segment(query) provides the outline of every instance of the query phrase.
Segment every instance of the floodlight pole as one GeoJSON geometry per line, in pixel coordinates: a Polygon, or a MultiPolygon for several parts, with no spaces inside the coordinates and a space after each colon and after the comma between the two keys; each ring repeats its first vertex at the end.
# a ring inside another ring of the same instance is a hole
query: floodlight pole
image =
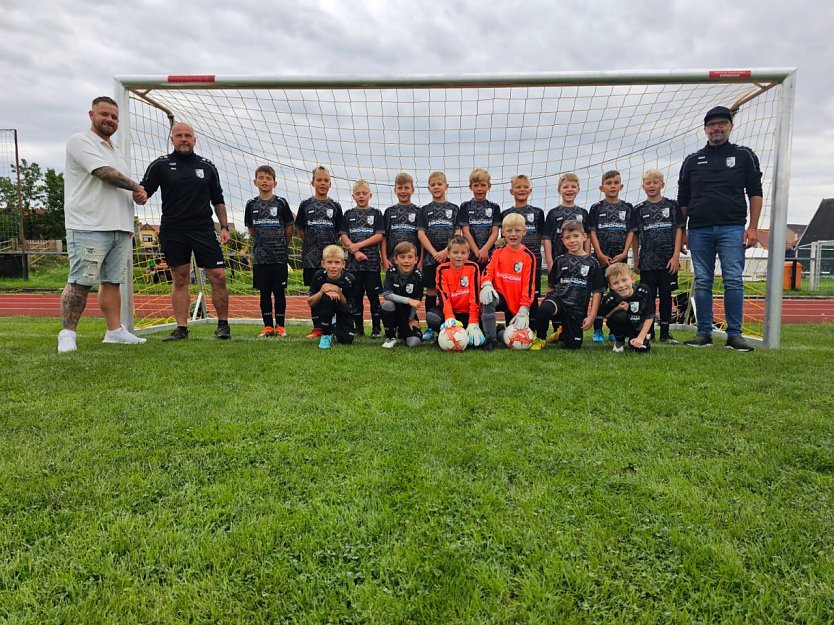
{"type": "Polygon", "coordinates": [[[784,244],[786,240],[792,132],[792,128],[795,94],[795,71],[791,71],[782,84],[779,120],[775,153],[775,166],[770,217],[767,280],[763,337],[763,343],[766,348],[778,349],[780,345],[783,293],[784,263],[784,244]]]}

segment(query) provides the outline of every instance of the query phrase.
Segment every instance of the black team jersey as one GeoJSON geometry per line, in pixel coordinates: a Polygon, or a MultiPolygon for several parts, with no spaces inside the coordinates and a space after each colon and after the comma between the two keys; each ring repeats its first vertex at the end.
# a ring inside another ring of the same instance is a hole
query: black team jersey
{"type": "Polygon", "coordinates": [[[396,204],[387,208],[384,214],[385,237],[387,244],[386,255],[393,264],[394,256],[394,249],[399,242],[408,241],[416,246],[418,260],[421,253],[421,245],[417,236],[417,225],[420,212],[420,208],[412,203],[406,205],[396,204]]]}
{"type": "Polygon", "coordinates": [[[212,206],[225,203],[217,169],[211,161],[193,153],[185,155],[175,151],[158,158],[149,165],[140,184],[150,197],[160,187],[162,192],[162,203],[161,228],[165,230],[179,231],[188,230],[213,230],[212,206]]]}
{"type": "MultiPolygon", "coordinates": [[[[340,228],[340,234],[346,234],[352,243],[357,243],[365,240],[376,234],[384,234],[384,221],[380,210],[372,207],[365,209],[355,207],[345,211],[340,228]]],[[[367,257],[366,261],[359,261],[351,254],[347,263],[347,271],[379,271],[380,265],[380,245],[379,243],[360,249],[367,257]]]]}
{"type": "Polygon", "coordinates": [[[588,212],[583,208],[577,206],[571,207],[567,207],[559,205],[549,211],[545,220],[545,224],[541,239],[550,240],[552,243],[552,258],[568,253],[562,241],[561,232],[561,228],[563,223],[568,220],[575,220],[581,223],[586,234],[589,234],[588,217],[588,212]]]}
{"type": "Polygon", "coordinates": [[[523,216],[525,220],[526,233],[522,240],[523,245],[533,253],[536,258],[538,268],[542,268],[542,237],[545,219],[543,210],[534,206],[529,205],[522,207],[514,207],[504,210],[502,214],[502,221],[508,214],[517,213],[523,216]]]}
{"type": "Polygon", "coordinates": [[[631,214],[634,208],[631,204],[622,200],[616,203],[610,203],[604,200],[593,204],[589,212],[589,230],[596,230],[602,253],[607,256],[612,257],[620,254],[624,251],[631,221],[631,214]]]}
{"type": "Polygon", "coordinates": [[[632,225],[631,230],[636,230],[639,234],[639,270],[664,270],[674,252],[674,247],[677,230],[683,226],[681,215],[677,202],[664,197],[657,203],[652,203],[647,200],[637,205],[632,212],[632,225]]]}
{"type": "Polygon", "coordinates": [[[253,264],[263,264],[288,263],[288,243],[285,237],[285,228],[294,223],[293,215],[286,199],[274,196],[268,200],[264,200],[258,197],[248,200],[245,209],[244,222],[246,226],[253,229],[253,264]]]}
{"type": "Polygon", "coordinates": [[[587,314],[590,298],[593,293],[602,293],[605,289],[605,283],[603,271],[598,261],[591,255],[576,255],[564,254],[554,259],[553,266],[548,273],[548,285],[565,308],[570,309],[571,313],[584,318],[587,314]]]}
{"type": "MultiPolygon", "coordinates": [[[[406,275],[402,274],[396,265],[392,265],[385,273],[383,285],[383,297],[402,305],[406,304],[403,298],[410,299],[421,300],[423,295],[423,277],[421,272],[415,268],[410,274],[406,275]]],[[[416,312],[412,310],[410,318],[416,318],[416,312]]]]}
{"type": "Polygon", "coordinates": [[[319,200],[312,197],[301,202],[296,219],[296,227],[304,230],[304,234],[302,246],[302,265],[304,269],[317,268],[321,267],[322,251],[328,245],[338,243],[338,230],[342,217],[342,209],[338,202],[329,198],[325,200],[319,200]]]}
{"type": "MultiPolygon", "coordinates": [[[[311,282],[310,289],[310,295],[314,295],[320,291],[324,284],[328,283],[333,284],[339,287],[347,301],[344,308],[353,314],[353,310],[354,294],[356,282],[355,277],[350,273],[346,271],[342,271],[338,279],[333,280],[328,278],[326,270],[322,268],[315,273],[311,282]]],[[[325,294],[324,297],[329,297],[325,294]]]]}
{"type": "Polygon", "coordinates": [[[640,284],[635,286],[631,296],[627,298],[623,298],[612,291],[607,292],[602,298],[598,314],[603,317],[609,314],[620,302],[627,301],[629,306],[627,312],[632,327],[637,335],[644,321],[654,317],[654,303],[651,298],[648,288],[644,285],[640,284]]]}
{"type": "Polygon", "coordinates": [[[487,200],[479,201],[472,199],[461,204],[458,215],[459,225],[469,227],[470,233],[479,249],[485,245],[492,233],[492,227],[500,227],[502,218],[499,205],[487,200]]]}
{"type": "MultiPolygon", "coordinates": [[[[458,226],[458,216],[459,210],[457,206],[449,201],[441,203],[434,201],[421,208],[416,229],[424,231],[432,246],[438,252],[447,248],[449,240],[458,226]]],[[[423,255],[423,266],[429,266],[437,264],[433,256],[424,250],[423,255]]]]}

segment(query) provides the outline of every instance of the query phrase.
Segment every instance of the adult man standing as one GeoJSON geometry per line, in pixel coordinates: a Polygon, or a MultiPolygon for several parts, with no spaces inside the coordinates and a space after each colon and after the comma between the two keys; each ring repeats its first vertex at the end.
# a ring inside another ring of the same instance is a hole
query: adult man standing
{"type": "Polygon", "coordinates": [[[758,224],[762,205],[761,172],[757,156],[750,148],[729,143],[729,137],[733,127],[733,115],[729,108],[718,106],[707,111],[704,121],[708,144],[697,152],[686,157],[680,171],[677,199],[684,219],[688,219],[688,241],[695,273],[695,295],[697,335],[684,344],[696,347],[712,346],[713,306],[713,281],[716,255],[720,259],[724,290],[724,309],[727,322],[727,348],[742,351],[754,350],[741,335],[743,308],[743,289],[742,276],[745,260],[744,249],[756,245],[758,224]],[[747,220],[748,209],[745,193],[749,201],[749,224],[747,220]]]}
{"type": "Polygon", "coordinates": [[[120,285],[128,279],[127,267],[132,249],[132,234],[134,226],[134,201],[144,203],[147,198],[143,189],[127,175],[128,165],[110,138],[118,130],[119,112],[117,103],[108,96],[94,98],[89,115],[92,124],[89,130],[72,136],[67,143],[65,173],[65,227],[70,268],[67,283],[61,295],[62,330],[58,333],[58,353],[76,351],[76,330],[92,286],[99,282],[98,302],[104,316],[107,328],[103,343],[135,344],[144,343],[145,339],[132,334],[120,324],[121,300],[120,285]]]}
{"type": "Polygon", "coordinates": [[[206,269],[206,276],[211,286],[212,301],[218,317],[218,325],[214,333],[217,339],[231,339],[228,321],[228,296],[223,255],[215,233],[212,217],[212,205],[220,225],[220,243],[225,244],[229,239],[227,213],[218,172],[213,163],[195,153],[196,136],[192,127],[184,122],[172,125],[170,137],[175,151],[157,159],[147,167],[141,186],[150,198],[160,187],[162,191],[162,213],[159,237],[162,250],[173,276],[172,305],[177,326],[164,341],[176,341],[188,338],[187,320],[190,301],[189,286],[192,251],[198,266],[206,269]]]}

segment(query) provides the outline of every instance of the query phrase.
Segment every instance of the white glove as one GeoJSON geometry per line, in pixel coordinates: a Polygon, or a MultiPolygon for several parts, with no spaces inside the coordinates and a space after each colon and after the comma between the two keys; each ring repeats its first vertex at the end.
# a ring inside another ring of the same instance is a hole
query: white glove
{"type": "Polygon", "coordinates": [[[488,306],[496,303],[500,300],[497,292],[490,281],[482,283],[480,294],[480,303],[485,306],[488,306]]]}
{"type": "Polygon", "coordinates": [[[529,308],[525,306],[521,306],[516,316],[512,320],[509,325],[511,325],[517,329],[525,329],[529,328],[529,308]]]}
{"type": "Polygon", "coordinates": [[[466,331],[468,335],[468,343],[470,346],[481,347],[485,342],[485,338],[482,331],[477,323],[472,323],[467,326],[466,331]]]}
{"type": "Polygon", "coordinates": [[[441,325],[441,329],[444,329],[458,325],[462,326],[462,323],[455,318],[453,317],[454,318],[449,318],[445,320],[443,324],[441,325]]]}

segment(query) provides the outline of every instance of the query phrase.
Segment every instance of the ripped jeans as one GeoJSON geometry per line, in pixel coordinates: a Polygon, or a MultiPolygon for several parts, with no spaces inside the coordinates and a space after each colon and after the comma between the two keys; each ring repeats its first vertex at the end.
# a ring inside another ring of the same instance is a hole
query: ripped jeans
{"type": "Polygon", "coordinates": [[[128,275],[127,270],[132,251],[132,240],[131,233],[122,231],[91,231],[67,229],[66,236],[70,268],[67,282],[85,286],[91,286],[100,282],[119,284],[124,283],[128,275]]]}

